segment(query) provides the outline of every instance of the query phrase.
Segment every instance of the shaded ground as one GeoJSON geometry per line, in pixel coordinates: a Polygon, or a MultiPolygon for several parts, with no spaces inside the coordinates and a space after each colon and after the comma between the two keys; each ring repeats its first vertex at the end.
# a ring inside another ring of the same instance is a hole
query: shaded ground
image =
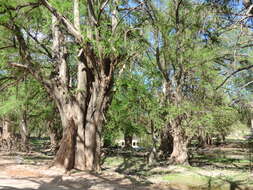
{"type": "Polygon", "coordinates": [[[67,174],[60,170],[56,168],[48,168],[47,164],[50,160],[50,157],[44,156],[38,153],[33,153],[28,155],[20,153],[16,154],[6,153],[1,152],[0,155],[0,189],[7,190],[15,190],[17,189],[32,190],[36,189],[41,190],[78,190],[76,189],[99,190],[101,189],[106,190],[112,190],[141,189],[145,190],[154,189],[168,189],[165,183],[161,184],[157,184],[145,183],[139,182],[132,178],[122,174],[109,170],[102,171],[101,174],[94,174],[86,172],[74,171],[67,174]]]}
{"type": "Polygon", "coordinates": [[[67,174],[60,170],[55,168],[48,168],[53,157],[46,151],[39,153],[37,147],[34,152],[28,154],[24,153],[14,153],[0,152],[0,189],[5,190],[15,190],[19,189],[28,190],[75,190],[79,189],[86,190],[128,190],[132,189],[141,190],[149,190],[153,189],[160,190],[197,190],[201,189],[210,190],[248,190],[253,189],[253,178],[250,172],[250,158],[248,150],[240,141],[236,143],[231,143],[218,147],[213,146],[203,149],[195,150],[192,156],[191,161],[192,166],[169,166],[164,162],[157,163],[151,166],[146,163],[145,153],[137,152],[132,153],[123,151],[116,151],[105,158],[103,166],[103,171],[99,174],[77,171],[73,170],[67,174]]]}

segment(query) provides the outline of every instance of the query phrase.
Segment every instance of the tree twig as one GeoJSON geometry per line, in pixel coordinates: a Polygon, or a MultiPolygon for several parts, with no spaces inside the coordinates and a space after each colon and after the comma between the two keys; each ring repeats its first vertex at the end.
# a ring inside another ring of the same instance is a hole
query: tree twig
{"type": "Polygon", "coordinates": [[[248,70],[252,68],[253,68],[253,65],[248,65],[250,66],[240,68],[233,72],[228,76],[226,78],[217,88],[216,86],[216,90],[217,90],[223,86],[231,77],[239,72],[246,70],[248,70]]]}

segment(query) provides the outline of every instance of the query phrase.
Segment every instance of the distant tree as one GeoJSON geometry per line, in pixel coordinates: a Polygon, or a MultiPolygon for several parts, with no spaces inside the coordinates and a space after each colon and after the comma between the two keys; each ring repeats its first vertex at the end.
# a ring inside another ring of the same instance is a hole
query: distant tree
{"type": "Polygon", "coordinates": [[[222,21],[211,9],[211,5],[203,3],[194,3],[187,1],[172,1],[160,2],[157,4],[151,2],[146,4],[146,10],[150,20],[150,25],[148,29],[149,34],[150,49],[149,53],[150,57],[150,61],[155,62],[158,70],[160,71],[162,79],[161,91],[163,95],[161,99],[164,109],[165,128],[164,133],[168,133],[166,142],[170,141],[166,146],[173,143],[173,149],[170,158],[170,163],[181,164],[188,163],[188,146],[191,139],[198,133],[197,130],[202,125],[205,129],[205,123],[208,117],[213,117],[213,108],[216,104],[213,100],[217,93],[215,88],[219,85],[223,78],[219,73],[219,67],[218,60],[223,58],[226,54],[221,37],[217,31],[221,29],[222,21]],[[169,140],[172,135],[172,142],[169,140]],[[211,116],[207,113],[211,111],[211,116]]]}

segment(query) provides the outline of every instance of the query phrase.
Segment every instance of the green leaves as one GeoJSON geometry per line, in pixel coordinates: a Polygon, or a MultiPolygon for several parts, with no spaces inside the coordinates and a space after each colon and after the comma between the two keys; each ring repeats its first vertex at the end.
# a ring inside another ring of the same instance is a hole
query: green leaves
{"type": "Polygon", "coordinates": [[[7,100],[3,101],[1,101],[0,106],[0,117],[3,116],[5,116],[9,114],[13,113],[13,111],[19,109],[22,104],[22,101],[17,99],[15,95],[10,95],[12,96],[9,96],[7,100]]]}

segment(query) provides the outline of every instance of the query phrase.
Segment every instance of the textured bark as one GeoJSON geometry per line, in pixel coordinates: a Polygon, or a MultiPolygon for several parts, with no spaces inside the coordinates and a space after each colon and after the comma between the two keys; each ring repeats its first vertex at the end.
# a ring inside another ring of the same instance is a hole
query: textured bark
{"type": "Polygon", "coordinates": [[[73,169],[75,165],[75,152],[76,138],[76,134],[77,128],[75,123],[73,119],[69,119],[71,120],[66,120],[65,126],[66,125],[64,132],[63,137],[60,144],[60,147],[56,155],[56,157],[54,161],[54,165],[57,166],[62,167],[67,170],[73,169]]]}
{"type": "Polygon", "coordinates": [[[110,84],[106,84],[106,80],[104,81],[100,81],[94,80],[93,85],[93,90],[91,94],[91,98],[90,99],[86,117],[85,136],[85,152],[86,164],[86,168],[99,171],[100,169],[100,164],[101,144],[101,133],[104,122],[105,113],[107,110],[110,99],[108,91],[108,90],[112,89],[110,84]]]}
{"type": "Polygon", "coordinates": [[[20,152],[21,148],[19,147],[20,145],[20,140],[18,140],[15,136],[11,127],[11,121],[7,118],[3,118],[0,125],[1,129],[0,136],[0,150],[10,151],[11,150],[19,150],[20,152]]]}
{"type": "MultiPolygon", "coordinates": [[[[171,139],[172,139],[173,143],[172,144],[173,145],[172,152],[169,159],[171,164],[189,164],[188,159],[188,144],[189,140],[185,133],[185,131],[183,127],[182,126],[182,121],[186,119],[187,118],[186,114],[182,114],[171,120],[168,125],[168,130],[167,134],[170,134],[172,138],[171,138],[169,138],[170,144],[171,146],[171,139]]],[[[177,83],[177,87],[175,89],[172,85],[171,81],[166,81],[164,82],[164,86],[165,100],[175,105],[180,105],[183,99],[182,93],[180,88],[181,80],[176,80],[178,81],[174,81],[177,83]]]]}
{"type": "Polygon", "coordinates": [[[197,137],[198,141],[198,147],[205,147],[206,143],[205,137],[202,135],[200,135],[197,137]]]}
{"type": "Polygon", "coordinates": [[[189,164],[188,159],[188,150],[187,145],[188,147],[188,142],[179,135],[175,135],[173,139],[173,151],[170,158],[170,162],[174,164],[189,164]]]}
{"type": "MultiPolygon", "coordinates": [[[[78,90],[77,96],[77,100],[82,111],[84,116],[83,117],[85,117],[87,110],[87,109],[86,105],[88,96],[87,93],[87,76],[85,71],[85,67],[86,68],[84,63],[80,61],[78,61],[77,82],[77,92],[78,90]]],[[[84,127],[85,123],[84,122],[84,118],[78,124],[77,133],[77,137],[75,159],[75,167],[81,170],[82,170],[86,169],[85,162],[86,164],[85,153],[85,131],[84,127]]],[[[74,7],[73,11],[74,15],[74,25],[78,32],[80,32],[80,21],[79,4],[79,0],[74,0],[74,7]]]]}
{"type": "MultiPolygon", "coordinates": [[[[171,134],[171,130],[170,125],[166,124],[165,124],[164,128],[161,130],[160,139],[160,145],[159,149],[162,156],[163,157],[167,157],[172,153],[173,149],[173,138],[171,134]]],[[[164,106],[168,106],[169,100],[170,100],[172,95],[170,87],[170,82],[164,79],[163,82],[163,89],[162,87],[163,93],[162,101],[164,105],[164,106]]],[[[159,49],[157,49],[157,56],[156,54],[157,63],[161,71],[164,71],[165,69],[165,65],[160,62],[159,51],[159,49]]],[[[164,75],[165,76],[166,76],[165,72],[164,75]]]]}
{"type": "Polygon", "coordinates": [[[76,154],[77,134],[78,126],[84,127],[82,111],[75,98],[71,94],[69,90],[69,80],[70,80],[68,67],[67,64],[67,54],[65,44],[65,37],[63,32],[60,27],[60,23],[58,19],[54,16],[52,16],[52,24],[53,44],[52,48],[53,52],[53,56],[56,63],[55,68],[56,76],[53,76],[54,79],[51,84],[51,89],[49,89],[49,92],[52,96],[56,104],[59,111],[63,128],[63,137],[61,141],[60,146],[55,158],[54,163],[55,166],[61,167],[67,170],[73,169],[74,168],[83,169],[85,168],[75,164],[75,160],[80,156],[76,154]]]}
{"type": "Polygon", "coordinates": [[[21,119],[20,126],[19,124],[21,139],[22,146],[24,150],[28,150],[28,141],[29,137],[28,128],[27,124],[26,113],[23,113],[21,119]]]}
{"type": "Polygon", "coordinates": [[[50,139],[50,143],[51,151],[55,152],[58,148],[59,146],[59,142],[62,137],[62,134],[60,134],[61,130],[58,127],[60,126],[56,125],[55,127],[55,121],[53,120],[49,120],[47,123],[47,127],[50,139]]]}
{"type": "Polygon", "coordinates": [[[209,136],[209,134],[206,138],[205,143],[206,141],[206,145],[213,145],[213,143],[212,136],[209,136]]]}
{"type": "Polygon", "coordinates": [[[160,144],[159,150],[163,152],[161,153],[166,156],[170,155],[172,153],[173,149],[173,136],[172,138],[169,126],[164,127],[161,131],[160,138],[161,143],[160,144]]]}
{"type": "Polygon", "coordinates": [[[1,135],[1,139],[10,139],[12,136],[11,130],[10,121],[6,119],[3,119],[2,122],[2,128],[1,132],[2,131],[1,135]]]}
{"type": "Polygon", "coordinates": [[[157,151],[157,143],[158,141],[155,134],[154,124],[152,120],[151,120],[150,124],[152,139],[153,146],[148,156],[148,164],[152,164],[156,161],[158,160],[157,151]]]}
{"type": "Polygon", "coordinates": [[[87,108],[83,109],[80,105],[77,98],[71,96],[66,92],[64,92],[64,89],[60,89],[56,87],[54,91],[54,96],[57,102],[57,106],[59,110],[61,116],[62,124],[64,128],[64,132],[63,139],[58,150],[55,161],[55,165],[62,167],[68,170],[75,168],[83,170],[93,170],[100,171],[100,153],[101,131],[104,121],[104,115],[110,99],[109,95],[106,91],[112,88],[104,88],[109,85],[101,85],[107,82],[100,81],[96,82],[94,81],[90,89],[92,89],[86,103],[87,108]],[[80,133],[79,129],[84,130],[80,133]],[[73,125],[70,126],[70,120],[73,125]]]}
{"type": "Polygon", "coordinates": [[[124,148],[129,149],[133,148],[132,147],[132,144],[133,136],[129,134],[124,134],[125,146],[124,148]]]}
{"type": "Polygon", "coordinates": [[[186,137],[182,128],[181,129],[181,124],[182,118],[178,117],[180,118],[177,118],[172,122],[170,124],[172,132],[173,140],[173,151],[171,154],[170,159],[170,163],[175,164],[184,164],[188,165],[189,164],[188,159],[188,146],[189,140],[187,136],[186,137]]]}

